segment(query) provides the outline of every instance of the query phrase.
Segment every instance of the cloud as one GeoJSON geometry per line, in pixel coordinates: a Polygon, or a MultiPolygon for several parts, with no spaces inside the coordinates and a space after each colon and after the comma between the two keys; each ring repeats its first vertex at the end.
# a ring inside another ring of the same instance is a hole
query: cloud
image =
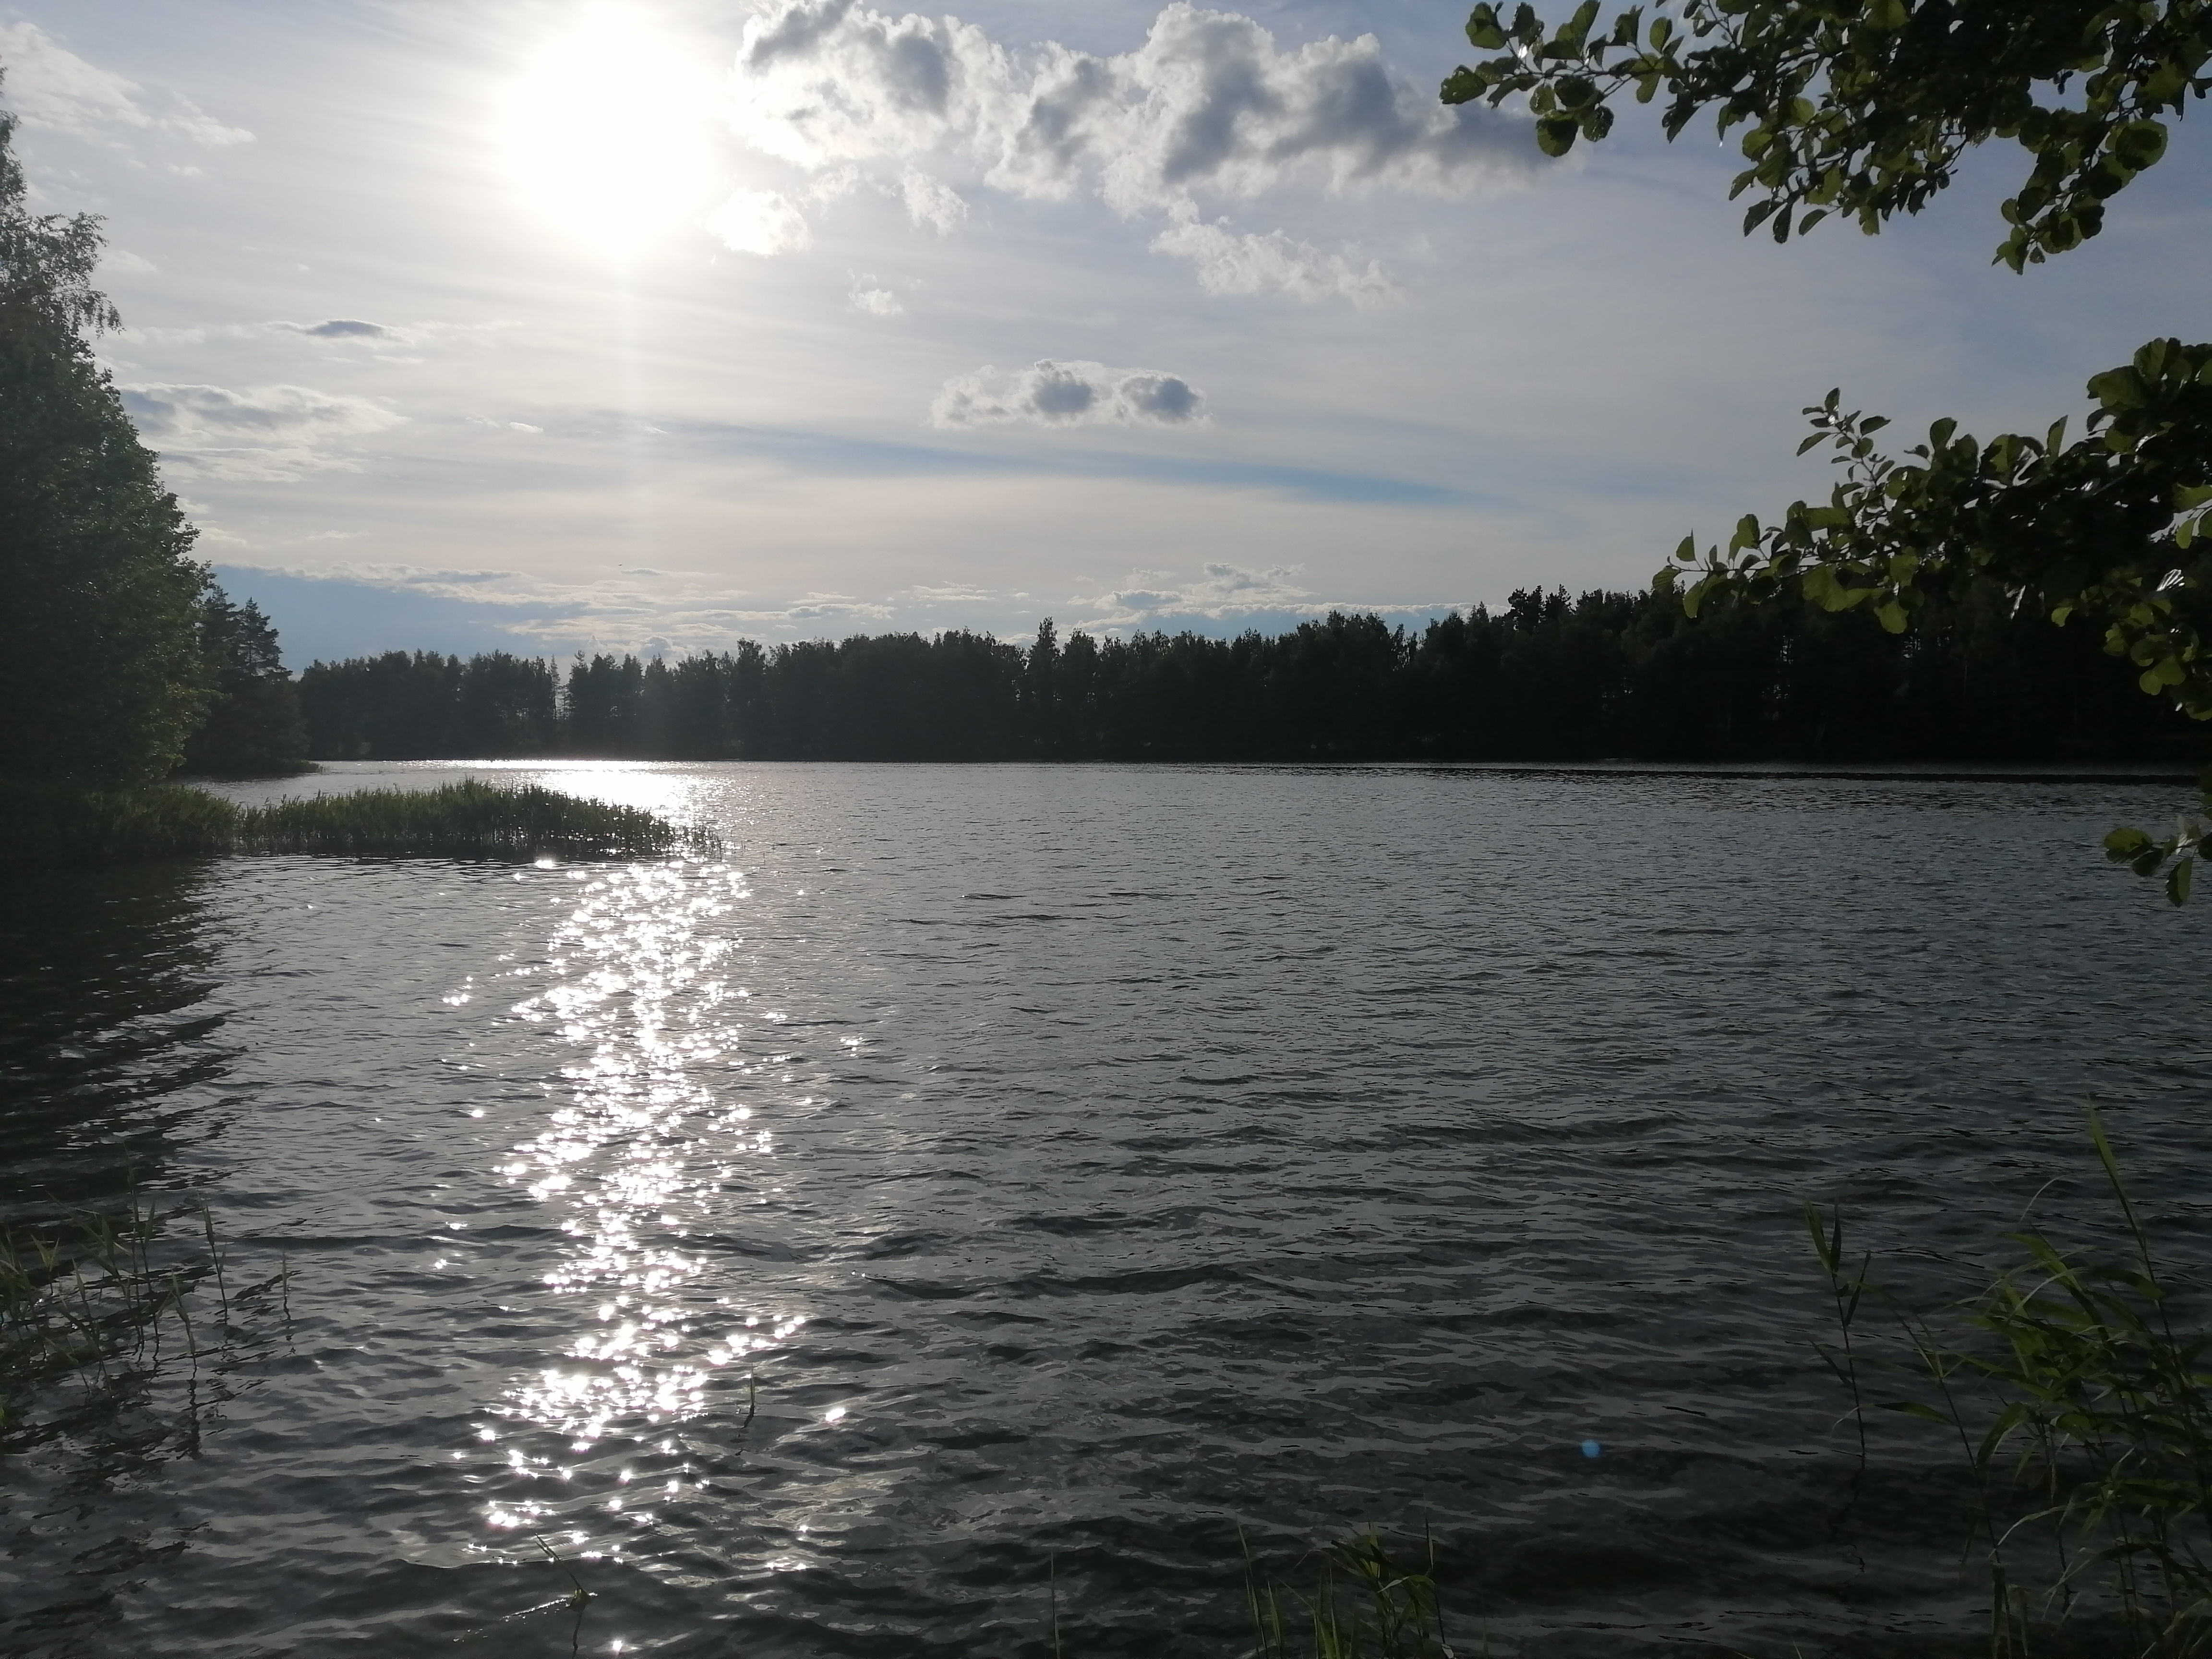
{"type": "Polygon", "coordinates": [[[1263,234],[1234,233],[1219,222],[1206,222],[1186,212],[1150,244],[1153,251],[1193,260],[1202,290],[1213,295],[1240,295],[1276,291],[1305,301],[1341,297],[1363,308],[1397,298],[1401,291],[1379,264],[1370,260],[1363,269],[1341,253],[1328,253],[1278,231],[1263,234]]]}
{"type": "Polygon", "coordinates": [[[1133,585],[1108,593],[1091,604],[1099,613],[1099,620],[1109,625],[1127,625],[1166,616],[1201,617],[1214,620],[1243,612],[1297,611],[1316,609],[1313,593],[1297,583],[1304,567],[1283,566],[1255,570],[1223,562],[1205,563],[1200,580],[1171,586],[1153,586],[1172,578],[1173,572],[1142,571],[1132,574],[1133,585]]]}
{"type": "Polygon", "coordinates": [[[282,385],[234,391],[207,385],[140,384],[119,387],[125,407],[143,434],[160,447],[164,459],[198,476],[234,480],[288,481],[318,471],[356,469],[357,463],[334,446],[399,425],[404,417],[371,400],[282,385]]]}
{"type": "Polygon", "coordinates": [[[788,0],[747,23],[738,58],[731,125],[754,147],[810,169],[892,159],[912,176],[921,155],[939,151],[963,159],[992,186],[1020,196],[1050,199],[1096,191],[1123,215],[1167,209],[1205,195],[1240,201],[1300,181],[1339,191],[1376,187],[1454,196],[1529,169],[1526,122],[1484,108],[1440,106],[1431,89],[1392,70],[1372,34],[1284,49],[1251,17],[1176,3],[1160,12],[1137,51],[1103,58],[1049,42],[1021,57],[957,18],[893,17],[852,0],[788,0]]]}
{"type": "Polygon", "coordinates": [[[357,319],[334,319],[313,323],[302,323],[276,320],[266,325],[270,331],[291,332],[313,337],[344,339],[361,338],[395,340],[404,338],[398,331],[379,324],[357,319]]]}
{"type": "Polygon", "coordinates": [[[930,228],[941,236],[948,234],[967,218],[969,204],[955,190],[919,170],[908,170],[901,180],[901,196],[912,222],[918,227],[930,228]]]}
{"type": "Polygon", "coordinates": [[[776,192],[738,190],[704,219],[703,227],[732,251],[767,257],[802,251],[811,245],[811,234],[805,218],[789,201],[776,192]]]}
{"type": "Polygon", "coordinates": [[[1055,428],[1087,424],[1139,424],[1178,427],[1206,422],[1204,394],[1181,378],[1158,370],[1113,368],[1094,362],[1045,360],[1018,372],[1002,373],[992,366],[946,381],[931,409],[931,425],[941,428],[961,428],[1025,421],[1055,428]]]}
{"type": "Polygon", "coordinates": [[[137,326],[128,331],[133,340],[155,345],[202,345],[216,340],[245,340],[282,337],[343,350],[361,350],[385,362],[415,363],[424,361],[417,353],[454,343],[490,347],[498,335],[521,326],[512,319],[475,322],[416,321],[394,325],[354,319],[329,319],[307,322],[278,319],[246,323],[198,325],[188,327],[137,326]]]}
{"type": "Polygon", "coordinates": [[[166,133],[213,148],[252,141],[252,132],[223,124],[176,94],[161,94],[157,107],[149,107],[143,87],[75,55],[32,23],[0,24],[0,61],[7,66],[7,96],[27,125],[100,142],[110,142],[117,128],[166,133]]]}
{"type": "Polygon", "coordinates": [[[879,284],[873,276],[855,276],[850,293],[850,302],[854,309],[878,317],[889,317],[901,314],[905,307],[896,293],[879,284]]]}

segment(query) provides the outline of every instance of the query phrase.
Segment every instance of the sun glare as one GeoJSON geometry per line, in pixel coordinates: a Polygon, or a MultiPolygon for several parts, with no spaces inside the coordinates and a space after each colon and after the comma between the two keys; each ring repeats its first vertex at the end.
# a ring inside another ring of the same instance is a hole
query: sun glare
{"type": "Polygon", "coordinates": [[[503,135],[509,168],[534,203],[567,232],[613,256],[626,256],[673,226],[697,215],[713,183],[706,134],[708,80],[702,70],[634,9],[608,6],[592,12],[580,27],[543,48],[505,100],[503,135]]]}

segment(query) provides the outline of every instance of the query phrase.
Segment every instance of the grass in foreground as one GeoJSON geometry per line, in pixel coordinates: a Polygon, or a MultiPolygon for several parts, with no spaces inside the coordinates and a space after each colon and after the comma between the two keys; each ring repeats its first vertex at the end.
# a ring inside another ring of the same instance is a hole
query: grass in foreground
{"type": "Polygon", "coordinates": [[[1246,1545],[1246,1596],[1255,1636],[1254,1659],[1445,1659],[1452,1653],[1444,1638],[1434,1575],[1437,1554],[1432,1540],[1425,1540],[1426,1560],[1418,1568],[1392,1559],[1379,1532],[1370,1528],[1318,1551],[1319,1565],[1310,1591],[1302,1591],[1263,1577],[1246,1545]]]}
{"type": "Polygon", "coordinates": [[[1871,1277],[1871,1258],[1846,1255],[1840,1216],[1806,1207],[1808,1226],[1835,1296],[1843,1341],[1829,1358],[1849,1388],[1863,1437],[1867,1407],[1860,1372],[1869,1367],[1918,1378],[1921,1394],[1889,1407],[1948,1431],[1974,1481],[1978,1563],[1990,1581],[1992,1659],[2022,1659],[2059,1638],[2066,1624],[2112,1632],[2106,1651],[2131,1659],[2199,1659],[2212,1653],[2212,1333],[2179,1321],[2177,1286],[2162,1273],[2099,1113],[2087,1112],[2089,1137],[2118,1212],[2124,1247],[2116,1255],[2062,1248],[2038,1228],[2008,1234],[2024,1258],[1962,1307],[1924,1316],[1887,1293],[1871,1277]],[[1904,1352],[1887,1356],[1853,1325],[1868,1298],[1892,1311],[1904,1352]]]}
{"type": "Polygon", "coordinates": [[[525,860],[544,855],[569,860],[659,855],[704,841],[642,810],[574,798],[533,785],[504,787],[464,780],[426,791],[375,790],[282,801],[270,806],[243,808],[197,789],[170,785],[124,792],[85,791],[58,785],[10,781],[0,786],[0,867],[42,867],[242,853],[314,854],[362,857],[435,857],[525,860]]]}
{"type": "Polygon", "coordinates": [[[59,1440],[72,1440],[97,1456],[126,1452],[140,1459],[193,1450],[206,1414],[232,1395],[231,1373],[265,1355],[274,1337],[256,1314],[276,1313],[289,1325],[289,1267],[252,1283],[236,1284],[205,1204],[183,1204],[165,1212],[134,1191],[119,1208],[85,1212],[24,1231],[0,1234],[0,1455],[59,1440]],[[168,1223],[185,1222],[181,1237],[169,1233],[168,1223]]]}

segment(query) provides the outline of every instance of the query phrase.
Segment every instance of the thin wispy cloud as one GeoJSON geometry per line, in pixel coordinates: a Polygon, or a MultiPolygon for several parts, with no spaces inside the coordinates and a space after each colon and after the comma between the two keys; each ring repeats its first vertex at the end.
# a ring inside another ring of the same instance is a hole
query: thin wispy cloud
{"type": "Polygon", "coordinates": [[[281,482],[328,470],[357,470],[359,463],[350,453],[351,441],[399,425],[404,417],[376,401],[284,384],[238,391],[207,385],[150,383],[119,386],[124,405],[140,431],[168,464],[205,477],[236,481],[281,482]]]}
{"type": "Polygon", "coordinates": [[[28,128],[52,131],[95,142],[111,142],[127,133],[156,133],[180,137],[198,145],[221,148],[252,141],[253,133],[211,117],[190,100],[173,92],[155,92],[76,55],[33,23],[0,23],[0,64],[6,67],[6,98],[28,128]]]}
{"type": "Polygon", "coordinates": [[[811,245],[812,234],[805,217],[784,197],[778,192],[741,190],[733,192],[703,220],[704,228],[730,251],[767,258],[805,250],[811,245]]]}
{"type": "Polygon", "coordinates": [[[1278,231],[1266,234],[1237,233],[1220,222],[1204,222],[1188,212],[1150,243],[1152,251],[1193,261],[1200,288],[1208,294],[1234,295],[1279,293],[1307,302],[1340,297],[1360,307],[1370,307],[1401,297],[1401,291],[1377,261],[1369,260],[1364,265],[1343,253],[1326,252],[1278,231]]]}

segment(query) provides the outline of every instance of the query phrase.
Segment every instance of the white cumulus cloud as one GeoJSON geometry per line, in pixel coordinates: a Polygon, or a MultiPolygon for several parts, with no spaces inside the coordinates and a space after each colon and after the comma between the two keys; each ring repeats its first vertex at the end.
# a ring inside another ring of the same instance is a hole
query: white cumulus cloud
{"type": "Polygon", "coordinates": [[[119,387],[125,407],[143,436],[170,462],[201,477],[240,480],[286,481],[320,471],[358,468],[345,447],[349,441],[400,425],[404,417],[373,401],[285,384],[234,391],[214,386],[153,383],[119,387]]]}
{"type": "Polygon", "coordinates": [[[905,309],[896,293],[881,284],[873,276],[860,276],[854,279],[849,296],[853,307],[871,316],[887,317],[901,314],[905,309]]]}
{"type": "Polygon", "coordinates": [[[1002,372],[993,367],[948,380],[932,405],[931,424],[947,429],[1024,421],[1055,428],[1091,424],[1130,424],[1179,427],[1206,422],[1204,394],[1180,377],[1152,369],[1114,368],[1095,362],[1047,360],[1018,371],[1002,372]]]}
{"type": "Polygon", "coordinates": [[[1454,195],[1528,166],[1523,125],[1490,110],[1442,107],[1431,89],[1390,69],[1374,36],[1325,40],[1286,51],[1253,18],[1176,3],[1162,11],[1135,52],[1103,58],[1049,43],[1019,56],[957,18],[893,17],[852,0],[791,0],[746,25],[732,124],[755,147],[811,169],[944,149],[965,155],[997,189],[1051,198],[1095,189],[1124,213],[1164,208],[1202,192],[1243,199],[1299,179],[1340,191],[1366,185],[1454,195]]]}
{"type": "Polygon", "coordinates": [[[733,131],[754,147],[824,179],[862,168],[902,198],[915,223],[946,234],[965,217],[969,204],[946,176],[1035,200],[1096,195],[1124,217],[1161,212],[1173,221],[1153,246],[1192,259],[1209,293],[1281,293],[1368,304],[1395,291],[1380,266],[1322,252],[1281,234],[1238,234],[1205,221],[1202,202],[1248,201],[1280,187],[1304,185],[1339,192],[1380,189],[1454,197],[1530,172],[1534,152],[1523,119],[1485,108],[1441,106],[1431,87],[1394,70],[1372,34],[1285,48],[1252,17],[1180,3],[1161,10],[1135,51],[1104,57],[1050,42],[1018,52],[960,19],[878,12],[860,0],[782,0],[746,23],[727,112],[733,131]]]}
{"type": "Polygon", "coordinates": [[[786,198],[775,192],[738,190],[706,217],[703,227],[732,251],[768,258],[802,251],[811,245],[811,232],[804,216],[786,198]]]}

